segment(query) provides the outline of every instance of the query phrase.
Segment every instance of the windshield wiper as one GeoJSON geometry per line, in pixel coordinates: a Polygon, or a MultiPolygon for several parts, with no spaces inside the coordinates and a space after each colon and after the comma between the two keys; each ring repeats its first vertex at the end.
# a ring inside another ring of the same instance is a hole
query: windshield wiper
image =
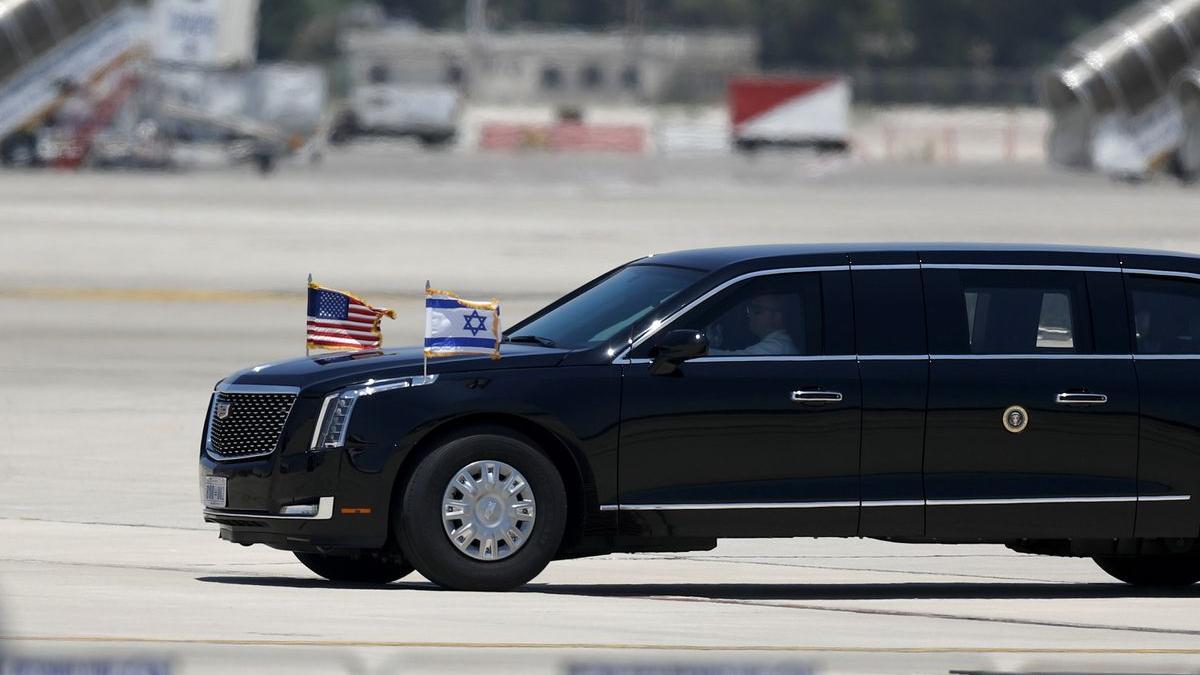
{"type": "Polygon", "coordinates": [[[557,345],[552,339],[534,335],[519,335],[505,338],[505,342],[520,344],[537,344],[544,347],[552,348],[557,345]]]}

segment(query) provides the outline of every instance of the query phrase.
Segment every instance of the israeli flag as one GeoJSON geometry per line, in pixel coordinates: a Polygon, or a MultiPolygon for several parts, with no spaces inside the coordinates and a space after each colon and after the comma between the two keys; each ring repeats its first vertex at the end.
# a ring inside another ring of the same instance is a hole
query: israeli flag
{"type": "Polygon", "coordinates": [[[464,300],[449,292],[426,288],[426,315],[424,339],[424,353],[427,358],[465,354],[487,354],[498,359],[501,337],[499,302],[494,299],[489,302],[477,302],[464,300]]]}

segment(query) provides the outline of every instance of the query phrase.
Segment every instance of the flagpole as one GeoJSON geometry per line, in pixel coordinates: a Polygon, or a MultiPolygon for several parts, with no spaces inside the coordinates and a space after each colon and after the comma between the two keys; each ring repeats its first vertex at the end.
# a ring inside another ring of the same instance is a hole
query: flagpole
{"type": "MultiPolygon", "coordinates": [[[[428,356],[423,343],[422,343],[423,363],[423,379],[428,379],[428,356]]],[[[430,288],[430,283],[428,278],[425,285],[425,296],[427,301],[430,288]]],[[[428,321],[428,309],[426,309],[426,321],[428,321]]],[[[425,332],[423,329],[423,337],[425,332]]]]}
{"type": "MultiPolygon", "coordinates": [[[[308,275],[306,289],[306,298],[311,288],[312,282],[312,276],[311,271],[308,275]]],[[[307,337],[307,330],[306,328],[305,347],[305,356],[309,358],[309,345],[307,337]]]]}

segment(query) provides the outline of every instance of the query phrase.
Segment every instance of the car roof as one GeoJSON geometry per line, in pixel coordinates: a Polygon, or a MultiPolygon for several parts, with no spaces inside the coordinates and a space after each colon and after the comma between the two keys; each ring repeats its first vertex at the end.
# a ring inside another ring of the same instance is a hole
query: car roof
{"type": "Polygon", "coordinates": [[[1015,262],[1027,258],[1033,264],[1109,264],[1116,266],[1122,261],[1139,262],[1147,266],[1200,270],[1200,255],[1148,249],[1037,244],[961,243],[936,243],[842,243],[750,245],[684,250],[651,255],[639,260],[634,264],[663,264],[712,271],[732,266],[753,267],[786,264],[830,264],[851,262],[861,264],[908,262],[938,262],[951,260],[967,262],[1015,262]]]}

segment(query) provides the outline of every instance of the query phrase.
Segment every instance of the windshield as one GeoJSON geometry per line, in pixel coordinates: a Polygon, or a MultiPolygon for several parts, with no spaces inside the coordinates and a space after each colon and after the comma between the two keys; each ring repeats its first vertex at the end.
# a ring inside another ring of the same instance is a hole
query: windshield
{"type": "Polygon", "coordinates": [[[667,299],[702,277],[704,273],[698,270],[654,265],[632,265],[620,269],[595,285],[509,334],[508,339],[531,336],[548,339],[555,346],[573,349],[592,347],[609,341],[618,336],[627,336],[630,329],[638,322],[652,313],[667,299]]]}

